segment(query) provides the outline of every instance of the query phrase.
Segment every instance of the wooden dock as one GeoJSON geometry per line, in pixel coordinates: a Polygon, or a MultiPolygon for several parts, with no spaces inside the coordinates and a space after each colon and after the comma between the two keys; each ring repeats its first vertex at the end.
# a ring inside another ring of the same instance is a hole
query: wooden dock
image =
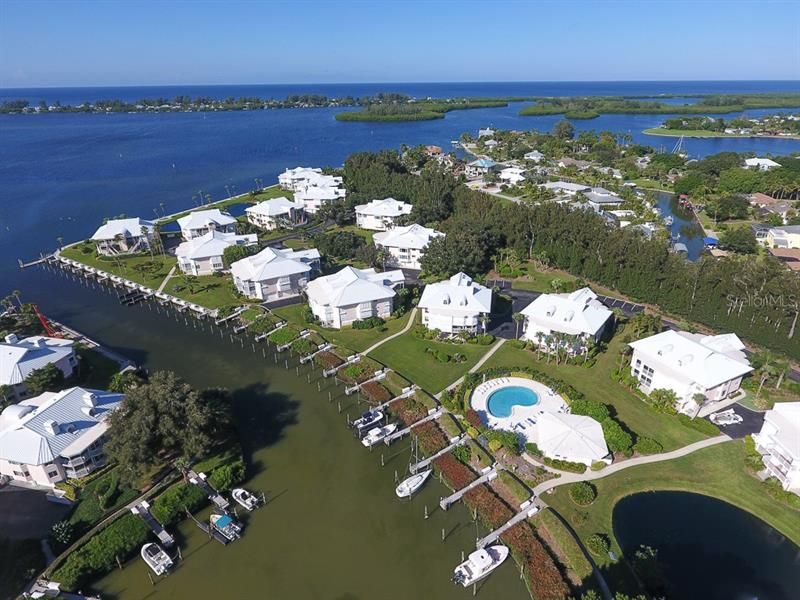
{"type": "Polygon", "coordinates": [[[476,545],[478,549],[483,548],[496,542],[503,533],[517,524],[536,514],[539,510],[539,507],[529,502],[528,505],[523,508],[513,517],[499,528],[491,532],[481,539],[477,540],[476,545]]]}
{"type": "Polygon", "coordinates": [[[192,513],[187,510],[187,514],[197,526],[211,538],[226,546],[231,541],[220,532],[209,524],[200,521],[192,515],[192,513]]]}
{"type": "Polygon", "coordinates": [[[425,468],[438,458],[449,452],[454,448],[466,442],[468,437],[463,432],[457,439],[441,450],[433,455],[409,466],[409,470],[412,475],[418,471],[425,468]]]}
{"type": "Polygon", "coordinates": [[[225,512],[230,505],[230,502],[218,492],[207,482],[205,474],[201,473],[199,474],[190,469],[188,476],[191,483],[200,487],[214,505],[225,512]]]}
{"type": "Polygon", "coordinates": [[[398,431],[384,438],[383,442],[388,446],[396,440],[401,438],[410,433],[413,428],[424,423],[434,420],[444,413],[443,409],[440,408],[434,412],[410,425],[404,429],[398,431]]]}
{"type": "Polygon", "coordinates": [[[497,476],[497,470],[493,466],[490,470],[480,477],[463,488],[440,500],[440,506],[443,510],[447,510],[449,506],[461,499],[466,493],[475,488],[496,478],[497,476]]]}
{"type": "Polygon", "coordinates": [[[174,545],[175,541],[174,539],[155,518],[150,511],[150,506],[148,502],[144,500],[131,507],[131,512],[140,516],[148,525],[157,537],[160,543],[165,547],[170,547],[174,545]]]}

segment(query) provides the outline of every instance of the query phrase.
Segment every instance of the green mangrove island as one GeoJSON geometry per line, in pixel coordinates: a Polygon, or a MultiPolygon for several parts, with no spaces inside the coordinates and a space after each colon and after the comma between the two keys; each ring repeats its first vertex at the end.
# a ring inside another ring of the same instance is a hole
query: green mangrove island
{"type": "Polygon", "coordinates": [[[680,113],[684,114],[733,113],[756,108],[795,108],[800,106],[800,93],[773,93],[767,94],[706,95],[700,97],[699,101],[680,105],[664,103],[655,98],[601,97],[557,97],[536,99],[534,104],[522,108],[519,114],[523,116],[538,116],[563,114],[566,118],[577,119],[591,119],[603,114],[663,114],[680,113]]]}

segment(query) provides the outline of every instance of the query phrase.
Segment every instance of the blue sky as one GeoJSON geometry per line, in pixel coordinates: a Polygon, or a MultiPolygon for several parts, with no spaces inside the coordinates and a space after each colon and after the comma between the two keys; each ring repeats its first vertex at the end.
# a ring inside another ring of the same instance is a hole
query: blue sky
{"type": "Polygon", "coordinates": [[[308,1],[72,1],[0,0],[0,87],[256,83],[482,81],[680,80],[800,79],[800,0],[749,0],[529,1],[454,0],[308,1]]]}

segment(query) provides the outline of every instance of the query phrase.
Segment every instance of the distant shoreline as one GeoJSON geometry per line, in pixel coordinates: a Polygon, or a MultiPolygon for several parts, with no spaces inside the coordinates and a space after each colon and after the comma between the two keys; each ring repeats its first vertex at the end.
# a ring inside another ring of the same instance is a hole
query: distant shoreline
{"type": "Polygon", "coordinates": [[[745,139],[762,138],[775,139],[800,140],[800,135],[787,135],[789,136],[773,135],[743,134],[729,134],[722,132],[718,132],[695,130],[668,129],[658,127],[645,129],[641,132],[647,135],[666,137],[708,138],[741,138],[745,139]]]}

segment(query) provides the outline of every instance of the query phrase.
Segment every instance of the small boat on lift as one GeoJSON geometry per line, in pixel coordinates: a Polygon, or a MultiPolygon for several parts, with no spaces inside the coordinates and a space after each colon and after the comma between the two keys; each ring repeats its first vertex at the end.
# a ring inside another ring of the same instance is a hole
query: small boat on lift
{"type": "Polygon", "coordinates": [[[172,559],[157,543],[148,543],[142,546],[140,553],[142,558],[154,573],[159,576],[164,575],[174,564],[172,559]]]}
{"type": "Polygon", "coordinates": [[[397,429],[397,424],[391,424],[384,426],[371,429],[361,441],[364,446],[369,448],[378,443],[388,436],[395,432],[397,429]]]}
{"type": "Polygon", "coordinates": [[[232,497],[237,503],[248,511],[252,511],[258,507],[261,502],[258,497],[247,490],[242,488],[234,488],[231,492],[232,497]]]}
{"type": "Polygon", "coordinates": [[[399,484],[396,489],[396,495],[400,498],[407,498],[411,496],[422,487],[432,473],[432,469],[427,469],[409,477],[399,484]]]}
{"type": "Polygon", "coordinates": [[[467,560],[457,566],[454,572],[453,581],[458,584],[467,587],[473,584],[487,576],[504,562],[509,554],[509,549],[501,544],[477,550],[469,554],[467,560]]]}
{"type": "Polygon", "coordinates": [[[226,538],[230,541],[234,541],[240,537],[242,529],[241,525],[229,515],[225,514],[213,514],[210,518],[211,525],[226,538]]]}
{"type": "Polygon", "coordinates": [[[370,410],[365,412],[351,424],[360,431],[367,430],[379,424],[383,420],[384,414],[381,410],[370,410]]]}

